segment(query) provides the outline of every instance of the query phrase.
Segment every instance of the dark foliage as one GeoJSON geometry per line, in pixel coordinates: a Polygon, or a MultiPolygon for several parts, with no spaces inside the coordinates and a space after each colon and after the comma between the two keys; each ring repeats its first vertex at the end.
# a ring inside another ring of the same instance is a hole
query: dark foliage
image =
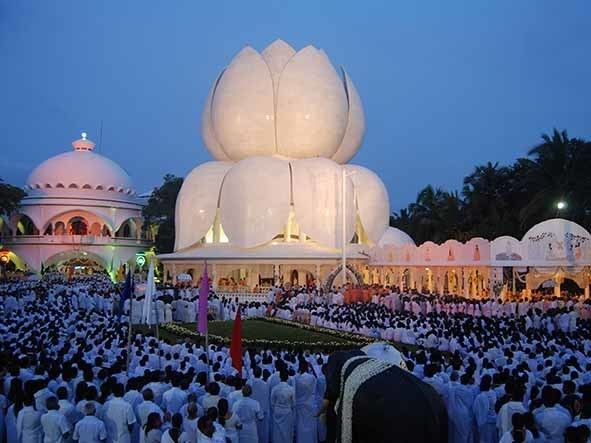
{"type": "Polygon", "coordinates": [[[497,163],[477,166],[471,174],[464,178],[464,185],[460,196],[457,192],[449,192],[429,185],[419,192],[416,201],[391,217],[390,224],[409,233],[418,244],[428,240],[442,242],[449,238],[464,241],[472,237],[483,237],[491,240],[500,235],[511,235],[519,239],[533,225],[544,220],[558,216],[578,223],[589,230],[591,225],[591,143],[580,139],[569,138],[566,131],[560,132],[555,129],[551,135],[542,135],[542,142],[529,150],[527,158],[519,158],[511,166],[501,166],[497,163]],[[567,206],[558,210],[557,202],[564,202],[567,206]]]}

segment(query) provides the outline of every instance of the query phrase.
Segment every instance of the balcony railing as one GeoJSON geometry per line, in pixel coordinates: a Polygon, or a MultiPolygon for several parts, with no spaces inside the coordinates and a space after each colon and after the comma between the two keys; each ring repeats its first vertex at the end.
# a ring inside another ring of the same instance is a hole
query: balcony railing
{"type": "Polygon", "coordinates": [[[0,237],[0,241],[5,244],[60,244],[83,245],[95,245],[99,246],[110,245],[130,246],[137,245],[149,245],[152,241],[145,239],[140,239],[128,237],[116,237],[89,235],[28,235],[6,236],[0,237]]]}

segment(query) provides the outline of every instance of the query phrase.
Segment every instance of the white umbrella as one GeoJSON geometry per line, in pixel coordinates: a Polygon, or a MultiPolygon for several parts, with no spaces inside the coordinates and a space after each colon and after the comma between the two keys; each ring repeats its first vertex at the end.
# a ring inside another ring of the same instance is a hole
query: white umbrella
{"type": "Polygon", "coordinates": [[[360,349],[369,356],[386,362],[391,363],[406,369],[406,365],[403,357],[401,353],[394,347],[384,342],[374,342],[360,349]]]}
{"type": "Polygon", "coordinates": [[[151,317],[153,298],[155,295],[156,290],[154,278],[154,264],[152,259],[150,262],[148,274],[145,291],[145,295],[143,308],[142,315],[142,322],[151,325],[151,317]]]}

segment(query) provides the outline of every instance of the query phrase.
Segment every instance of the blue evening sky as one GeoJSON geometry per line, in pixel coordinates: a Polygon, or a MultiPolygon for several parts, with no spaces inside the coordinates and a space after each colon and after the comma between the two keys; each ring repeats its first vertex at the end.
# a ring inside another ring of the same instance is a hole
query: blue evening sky
{"type": "Polygon", "coordinates": [[[114,159],[130,173],[139,191],[146,191],[159,184],[164,173],[184,174],[210,157],[200,138],[200,116],[206,95],[219,72],[244,45],[249,44],[260,50],[277,38],[282,38],[298,49],[310,44],[325,49],[335,66],[344,65],[360,91],[366,111],[367,131],[363,146],[352,162],[374,169],[387,184],[393,210],[406,206],[427,183],[460,190],[463,177],[476,165],[489,161],[507,163],[522,155],[553,127],[566,128],[571,136],[591,139],[591,4],[590,0],[549,1],[538,0],[328,1],[265,1],[37,0],[0,0],[0,178],[21,186],[34,166],[50,156],[70,149],[70,143],[85,129],[96,142],[101,119],[104,126],[100,153],[114,159]]]}

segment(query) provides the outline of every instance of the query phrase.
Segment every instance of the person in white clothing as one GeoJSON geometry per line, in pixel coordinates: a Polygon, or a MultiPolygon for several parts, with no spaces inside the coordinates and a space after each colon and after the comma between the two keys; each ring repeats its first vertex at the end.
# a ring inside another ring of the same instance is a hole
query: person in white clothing
{"type": "Polygon", "coordinates": [[[173,387],[165,392],[162,397],[162,408],[166,411],[173,415],[179,412],[181,408],[187,401],[187,393],[180,389],[180,380],[178,377],[174,377],[172,381],[173,387]]]}
{"type": "Polygon", "coordinates": [[[533,443],[534,439],[532,433],[526,429],[524,415],[516,411],[511,418],[512,426],[508,431],[503,434],[499,442],[500,443],[511,443],[515,442],[526,443],[533,443]]]}
{"type": "Polygon", "coordinates": [[[136,418],[131,405],[123,400],[124,388],[121,383],[116,383],[113,388],[113,392],[114,398],[106,402],[103,409],[103,417],[107,431],[109,443],[131,443],[131,434],[136,418]]]}
{"type": "Polygon", "coordinates": [[[73,435],[73,439],[79,443],[100,443],[106,441],[107,437],[107,433],[106,428],[103,422],[94,416],[95,412],[95,405],[89,401],[84,407],[85,417],[75,424],[73,435]]]}
{"type": "Polygon", "coordinates": [[[498,435],[503,436],[506,432],[511,430],[511,422],[512,418],[515,413],[523,413],[527,412],[523,404],[523,399],[524,393],[521,387],[514,386],[509,394],[511,395],[511,400],[503,405],[498,412],[497,423],[498,435]]]}
{"type": "Polygon", "coordinates": [[[295,392],[296,414],[296,443],[315,443],[317,440],[317,424],[316,415],[317,411],[315,399],[316,389],[316,377],[308,372],[309,365],[307,361],[303,360],[299,362],[299,368],[300,374],[295,377],[295,392]]]}
{"type": "Polygon", "coordinates": [[[70,435],[71,429],[67,419],[59,410],[58,398],[51,396],[46,401],[46,407],[48,412],[42,415],[41,420],[44,436],[44,443],[63,443],[67,442],[70,435]]]}
{"type": "Polygon", "coordinates": [[[252,390],[251,386],[247,385],[242,388],[243,397],[240,399],[233,405],[232,412],[238,416],[242,425],[242,428],[239,432],[239,439],[240,443],[258,443],[258,438],[257,421],[262,420],[264,416],[259,404],[258,401],[251,398],[252,390]]]}
{"type": "Polygon", "coordinates": [[[293,443],[295,416],[296,397],[294,388],[288,384],[289,377],[287,372],[283,369],[280,374],[280,383],[272,388],[270,399],[272,419],[272,424],[271,428],[272,436],[271,441],[274,443],[293,443]]]}
{"type": "Polygon", "coordinates": [[[42,443],[43,437],[43,432],[40,419],[42,414],[34,409],[34,398],[30,395],[26,395],[23,401],[24,406],[19,412],[17,417],[16,428],[18,443],[42,443]]]}

